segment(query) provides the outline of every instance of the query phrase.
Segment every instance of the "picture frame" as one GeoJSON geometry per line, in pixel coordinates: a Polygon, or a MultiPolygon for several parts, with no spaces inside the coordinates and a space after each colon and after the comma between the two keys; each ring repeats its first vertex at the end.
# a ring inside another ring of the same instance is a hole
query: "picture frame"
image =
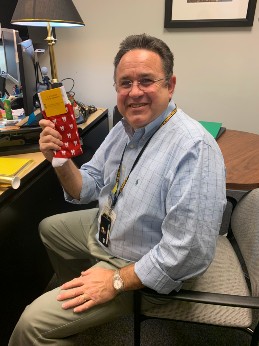
{"type": "Polygon", "coordinates": [[[253,25],[256,5],[257,0],[165,0],[165,5],[164,28],[189,28],[212,27],[248,27],[253,25]]]}

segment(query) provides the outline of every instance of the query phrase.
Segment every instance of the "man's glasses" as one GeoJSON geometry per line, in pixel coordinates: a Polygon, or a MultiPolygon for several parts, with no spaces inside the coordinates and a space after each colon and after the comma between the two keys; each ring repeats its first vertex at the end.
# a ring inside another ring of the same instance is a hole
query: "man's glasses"
{"type": "Polygon", "coordinates": [[[131,91],[134,84],[136,84],[140,90],[144,91],[142,92],[147,92],[151,90],[153,85],[157,82],[164,80],[166,78],[154,79],[146,78],[142,78],[138,80],[133,82],[134,81],[128,80],[122,80],[117,83],[114,83],[115,88],[118,93],[123,94],[127,94],[131,91]]]}

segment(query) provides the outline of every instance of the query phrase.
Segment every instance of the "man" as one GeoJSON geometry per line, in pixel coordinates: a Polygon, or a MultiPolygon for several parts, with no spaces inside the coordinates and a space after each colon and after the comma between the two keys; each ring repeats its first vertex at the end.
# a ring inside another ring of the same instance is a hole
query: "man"
{"type": "MultiPolygon", "coordinates": [[[[132,312],[132,291],[147,286],[161,293],[168,293],[173,290],[179,290],[185,281],[204,272],[213,259],[217,237],[225,205],[225,173],[222,155],[214,139],[194,120],[177,107],[171,99],[175,88],[176,78],[173,74],[173,56],[167,45],[161,40],[144,34],[129,36],[123,41],[115,58],[114,82],[117,93],[117,106],[124,118],[111,131],[91,161],[78,169],[70,160],[56,170],[67,200],[74,203],[88,203],[94,200],[99,200],[99,209],[88,210],[52,216],[42,221],[40,225],[40,233],[61,284],[58,288],[41,296],[26,309],[16,327],[10,340],[10,345],[73,345],[73,335],[90,327],[132,312]]],[[[47,159],[52,160],[54,150],[60,150],[62,143],[60,135],[49,120],[41,120],[42,130],[39,147],[47,159]]],[[[144,302],[143,308],[147,309],[152,302],[144,302]]]]}

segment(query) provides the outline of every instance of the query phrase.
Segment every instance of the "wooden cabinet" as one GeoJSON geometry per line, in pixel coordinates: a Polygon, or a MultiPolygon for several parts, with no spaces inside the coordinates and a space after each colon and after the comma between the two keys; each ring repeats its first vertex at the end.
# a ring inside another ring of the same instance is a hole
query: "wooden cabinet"
{"type": "MultiPolygon", "coordinates": [[[[44,247],[41,242],[38,232],[38,225],[41,220],[46,217],[58,213],[92,207],[93,205],[84,205],[80,206],[71,204],[64,201],[63,192],[51,165],[45,160],[23,178],[21,186],[18,190],[14,190],[10,189],[0,195],[0,259],[1,295],[3,297],[1,305],[1,314],[0,345],[3,346],[7,345],[10,335],[24,308],[28,304],[43,292],[52,276],[53,271],[44,247]]],[[[85,153],[76,159],[76,163],[80,165],[90,159],[108,133],[109,129],[108,122],[108,111],[105,109],[99,111],[87,125],[80,130],[85,153]]]]}

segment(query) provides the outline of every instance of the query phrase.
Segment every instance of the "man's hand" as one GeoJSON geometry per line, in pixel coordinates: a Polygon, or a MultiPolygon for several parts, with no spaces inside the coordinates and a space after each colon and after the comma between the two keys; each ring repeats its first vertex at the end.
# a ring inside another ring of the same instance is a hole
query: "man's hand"
{"type": "MultiPolygon", "coordinates": [[[[55,129],[55,125],[49,120],[45,119],[41,119],[39,123],[42,129],[39,141],[40,149],[43,154],[48,161],[51,162],[54,156],[54,151],[59,151],[63,145],[62,138],[61,134],[55,129]]],[[[60,181],[62,186],[69,195],[76,199],[80,200],[80,194],[82,187],[82,177],[79,170],[70,158],[64,165],[60,167],[56,167],[55,170],[60,181]]]]}
{"type": "Polygon", "coordinates": [[[61,146],[63,145],[62,138],[60,134],[56,129],[55,131],[55,126],[50,120],[42,119],[39,123],[42,129],[40,136],[39,142],[40,148],[41,151],[48,161],[52,161],[54,155],[54,151],[57,151],[61,150],[61,146]]]}
{"type": "Polygon", "coordinates": [[[104,303],[109,301],[113,299],[117,294],[117,293],[113,286],[113,282],[114,270],[107,269],[101,268],[91,268],[91,269],[84,271],[81,276],[70,281],[62,285],[61,288],[63,291],[58,295],[57,300],[61,301],[66,300],[62,305],[62,308],[65,309],[74,308],[73,311],[76,312],[82,312],[96,305],[104,303]]]}

